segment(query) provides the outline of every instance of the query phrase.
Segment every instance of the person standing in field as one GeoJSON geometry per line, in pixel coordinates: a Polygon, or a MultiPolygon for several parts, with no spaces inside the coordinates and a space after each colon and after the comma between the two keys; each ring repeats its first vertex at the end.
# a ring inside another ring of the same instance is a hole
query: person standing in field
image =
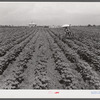
{"type": "Polygon", "coordinates": [[[71,32],[68,25],[64,25],[66,26],[63,26],[65,34],[64,33],[63,39],[70,38],[71,36],[71,32]]]}

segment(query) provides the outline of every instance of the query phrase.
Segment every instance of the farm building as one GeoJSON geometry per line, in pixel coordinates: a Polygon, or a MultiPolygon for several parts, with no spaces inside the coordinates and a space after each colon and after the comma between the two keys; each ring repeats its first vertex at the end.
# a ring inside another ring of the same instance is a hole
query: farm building
{"type": "Polygon", "coordinates": [[[33,23],[29,23],[29,27],[33,27],[38,26],[36,24],[32,22],[33,23]]]}

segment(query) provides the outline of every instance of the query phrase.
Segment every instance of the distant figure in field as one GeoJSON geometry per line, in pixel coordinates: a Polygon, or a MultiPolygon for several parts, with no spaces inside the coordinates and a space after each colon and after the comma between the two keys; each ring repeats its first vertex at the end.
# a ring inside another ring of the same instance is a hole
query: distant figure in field
{"type": "Polygon", "coordinates": [[[65,34],[63,37],[63,39],[70,38],[71,36],[71,31],[69,29],[69,25],[65,25],[61,26],[63,27],[65,34]]]}

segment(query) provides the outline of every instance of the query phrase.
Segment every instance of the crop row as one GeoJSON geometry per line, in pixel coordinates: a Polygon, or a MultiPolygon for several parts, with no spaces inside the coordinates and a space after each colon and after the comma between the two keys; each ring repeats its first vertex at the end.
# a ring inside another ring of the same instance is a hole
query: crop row
{"type": "MultiPolygon", "coordinates": [[[[94,53],[99,56],[100,55],[100,50],[99,50],[100,47],[99,46],[99,43],[97,43],[94,41],[90,39],[83,38],[81,37],[81,39],[80,38],[78,38],[77,34],[78,35],[77,33],[74,33],[74,31],[72,31],[71,27],[70,30],[72,35],[70,37],[78,45],[86,48],[88,49],[94,53]]],[[[60,28],[51,29],[52,32],[60,38],[61,40],[63,40],[64,42],[66,42],[66,39],[69,39],[67,38],[65,39],[65,32],[64,32],[64,29],[60,28]]],[[[81,36],[81,35],[80,35],[81,36]]]]}
{"type": "Polygon", "coordinates": [[[34,36],[32,40],[31,38],[31,40],[26,46],[21,53],[18,58],[12,66],[13,66],[12,72],[4,81],[4,85],[1,87],[4,89],[19,89],[20,85],[24,80],[24,73],[28,66],[27,65],[28,61],[30,60],[33,55],[35,51],[35,44],[38,37],[34,38],[34,36]]]}
{"type": "MultiPolygon", "coordinates": [[[[89,64],[91,64],[91,67],[95,68],[96,72],[97,70],[100,71],[100,60],[97,56],[93,51],[91,51],[88,49],[89,47],[86,46],[85,44],[79,42],[79,41],[76,40],[73,40],[73,41],[70,40],[69,39],[65,39],[63,40],[65,44],[66,43],[69,47],[77,51],[75,52],[80,55],[81,59],[85,60],[86,62],[88,62],[89,64]],[[75,43],[73,41],[75,41],[75,43]],[[76,43],[76,44],[75,44],[76,43]],[[78,44],[78,45],[77,44],[78,44]]],[[[53,32],[56,35],[56,33],[53,32]]],[[[99,53],[99,52],[96,52],[96,53],[99,53]]],[[[94,51],[96,51],[94,50],[94,51]]],[[[93,49],[92,50],[93,50],[93,49]]]]}
{"type": "MultiPolygon", "coordinates": [[[[6,45],[6,44],[10,43],[14,36],[15,39],[16,34],[19,35],[21,34],[17,34],[23,31],[23,29],[19,28],[15,29],[11,28],[7,31],[2,33],[0,33],[1,34],[0,39],[0,46],[6,45]]],[[[4,29],[5,29],[5,28],[4,27],[4,29]]]]}
{"type": "Polygon", "coordinates": [[[50,79],[47,74],[47,66],[48,68],[47,64],[48,60],[48,56],[46,56],[46,51],[44,50],[47,50],[43,48],[46,48],[44,44],[44,42],[42,42],[44,40],[41,41],[41,37],[40,40],[37,41],[40,41],[39,45],[38,46],[38,51],[39,49],[37,56],[36,65],[35,66],[35,70],[33,71],[35,71],[34,75],[35,73],[35,78],[33,84],[33,89],[49,89],[50,87],[49,82],[50,84],[50,79]]]}
{"type": "Polygon", "coordinates": [[[98,74],[94,71],[92,70],[89,64],[82,60],[80,58],[72,49],[67,46],[67,44],[65,44],[57,37],[52,33],[49,31],[48,31],[50,34],[54,39],[54,40],[63,51],[66,57],[69,61],[75,65],[76,65],[75,71],[76,70],[81,74],[84,81],[89,84],[91,89],[100,89],[100,80],[98,74]]]}
{"type": "Polygon", "coordinates": [[[4,36],[5,38],[4,37],[2,44],[1,42],[0,46],[4,46],[9,44],[10,43],[11,43],[24,36],[25,35],[26,35],[31,32],[30,30],[32,29],[27,29],[29,28],[25,29],[19,29],[17,30],[16,28],[16,30],[9,33],[9,32],[5,34],[8,36],[4,36]],[[4,42],[4,40],[5,40],[5,41],[4,42]]]}
{"type": "Polygon", "coordinates": [[[52,37],[51,40],[49,37],[48,39],[48,43],[49,41],[50,48],[53,53],[53,55],[52,53],[56,66],[55,65],[55,70],[56,70],[60,73],[61,77],[59,80],[60,83],[63,84],[63,88],[66,89],[82,89],[86,88],[85,85],[84,81],[82,80],[81,75],[74,70],[74,69],[72,68],[76,66],[74,65],[70,62],[64,60],[64,56],[62,55],[64,55],[62,51],[57,45],[56,43],[50,41],[52,41],[52,37]]]}
{"type": "MultiPolygon", "coordinates": [[[[75,43],[71,41],[66,39],[65,41],[72,49],[76,50],[79,55],[80,55],[81,59],[85,60],[86,61],[90,64],[92,65],[93,63],[95,70],[96,70],[100,71],[100,60],[98,56],[93,52],[89,50],[89,49],[84,46],[78,46],[74,44],[75,43]]],[[[76,41],[75,44],[77,42],[78,43],[80,42],[76,41]]],[[[98,53],[97,51],[96,53],[98,53]]]]}
{"type": "Polygon", "coordinates": [[[76,34],[75,39],[89,46],[91,46],[95,48],[96,49],[100,49],[100,42],[99,44],[100,40],[100,32],[99,34],[100,31],[98,27],[98,29],[94,28],[90,29],[89,27],[82,27],[84,28],[80,27],[78,27],[74,28],[76,27],[71,27],[72,32],[74,32],[76,34]]]}
{"type": "Polygon", "coordinates": [[[22,51],[27,44],[33,37],[36,33],[34,32],[35,33],[29,36],[29,37],[19,44],[17,45],[10,51],[4,56],[1,58],[0,59],[0,75],[1,75],[10,63],[16,59],[16,58],[22,51]]]}
{"type": "Polygon", "coordinates": [[[28,34],[24,35],[26,36],[21,37],[15,41],[13,41],[10,43],[1,47],[0,48],[0,57],[4,56],[6,53],[8,51],[13,47],[18,44],[25,40],[27,38],[33,33],[37,30],[34,30],[28,34]]]}
{"type": "Polygon", "coordinates": [[[35,78],[33,84],[33,89],[49,89],[49,85],[50,79],[47,75],[47,65],[44,64],[40,62],[37,62],[37,63],[35,71],[35,78]]]}
{"type": "Polygon", "coordinates": [[[79,43],[81,43],[77,41],[74,43],[73,41],[66,39],[64,42],[71,48],[74,50],[76,50],[77,54],[79,54],[81,59],[82,59],[89,63],[90,65],[91,63],[91,67],[95,68],[96,71],[100,71],[100,60],[96,54],[88,49],[87,47],[83,45],[79,46],[75,44],[76,42],[79,43]],[[93,63],[93,67],[92,65],[93,63]]]}
{"type": "Polygon", "coordinates": [[[87,45],[77,40],[73,40],[74,43],[82,47],[84,47],[88,49],[92,52],[96,54],[98,56],[100,56],[100,50],[95,48],[91,45],[88,45],[89,42],[90,44],[90,41],[88,41],[87,45]]]}

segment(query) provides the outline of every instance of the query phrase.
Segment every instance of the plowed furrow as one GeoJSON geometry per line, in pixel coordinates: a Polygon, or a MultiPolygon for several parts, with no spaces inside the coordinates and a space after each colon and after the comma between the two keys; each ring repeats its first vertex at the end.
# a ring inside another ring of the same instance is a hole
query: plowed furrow
{"type": "Polygon", "coordinates": [[[55,69],[56,70],[60,73],[61,78],[59,78],[59,81],[62,85],[63,83],[63,88],[66,89],[78,89],[76,88],[81,89],[86,89],[84,88],[88,87],[84,82],[82,79],[81,75],[74,70],[73,67],[75,67],[75,65],[68,61],[62,51],[53,40],[49,35],[48,42],[49,40],[50,49],[51,49],[53,53],[53,57],[55,61],[56,66],[55,69]]]}
{"type": "Polygon", "coordinates": [[[0,59],[0,75],[2,75],[2,74],[9,64],[13,62],[11,61],[15,61],[17,56],[19,55],[27,44],[32,38],[36,33],[35,33],[30,36],[25,40],[21,43],[17,45],[13,48],[12,49],[11,51],[6,54],[6,55],[1,58],[0,59]]]}
{"type": "Polygon", "coordinates": [[[20,54],[19,57],[17,57],[16,61],[10,66],[8,66],[12,68],[8,68],[5,73],[4,78],[5,79],[2,79],[1,83],[0,88],[5,89],[20,89],[21,88],[21,84],[25,79],[25,72],[28,67],[27,64],[32,57],[35,51],[35,44],[38,37],[38,35],[37,35],[33,37],[32,38],[30,42],[29,42],[20,54]],[[8,73],[9,70],[9,75],[8,73]]]}
{"type": "Polygon", "coordinates": [[[84,81],[88,84],[89,84],[89,88],[94,89],[99,89],[100,87],[100,81],[99,77],[97,73],[91,69],[90,65],[82,60],[80,58],[75,52],[76,51],[71,50],[71,48],[70,48],[65,44],[58,38],[54,35],[52,34],[54,33],[49,32],[50,34],[54,39],[54,40],[63,51],[68,60],[74,64],[75,65],[76,65],[75,71],[76,70],[81,74],[84,81]]]}
{"type": "Polygon", "coordinates": [[[58,88],[60,88],[59,85],[60,84],[56,85],[56,84],[55,80],[53,79],[55,79],[53,75],[50,70],[50,69],[54,70],[52,68],[53,66],[48,65],[52,62],[49,61],[53,61],[51,59],[50,50],[49,50],[47,41],[44,36],[44,30],[41,29],[39,35],[40,33],[40,36],[37,41],[36,46],[36,51],[34,59],[35,57],[35,64],[34,68],[35,66],[34,72],[34,76],[35,76],[33,80],[33,84],[32,85],[33,89],[57,89],[57,87],[58,86],[58,88]]]}

